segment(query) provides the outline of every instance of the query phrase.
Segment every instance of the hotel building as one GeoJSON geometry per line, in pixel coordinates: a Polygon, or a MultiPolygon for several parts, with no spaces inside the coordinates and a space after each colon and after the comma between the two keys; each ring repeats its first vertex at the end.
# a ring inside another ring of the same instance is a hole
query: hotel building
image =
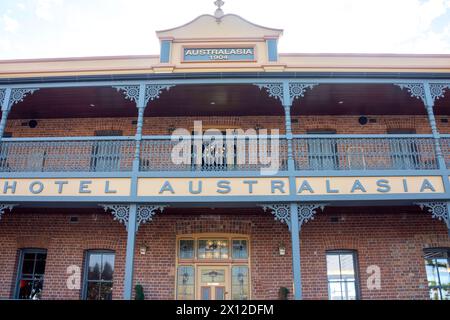
{"type": "Polygon", "coordinates": [[[450,55],[338,54],[285,54],[277,52],[282,30],[259,26],[233,14],[224,15],[219,7],[215,15],[203,15],[182,26],[157,32],[161,48],[159,55],[0,61],[0,218],[0,299],[133,299],[143,291],[145,299],[211,300],[288,299],[450,299],[450,240],[449,236],[450,166],[450,55]],[[227,133],[226,143],[217,144],[220,133],[227,133]]]}

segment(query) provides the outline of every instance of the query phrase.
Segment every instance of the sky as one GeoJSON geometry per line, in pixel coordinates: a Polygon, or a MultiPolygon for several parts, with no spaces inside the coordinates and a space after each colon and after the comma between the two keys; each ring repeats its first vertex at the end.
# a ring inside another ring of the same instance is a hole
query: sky
{"type": "MultiPolygon", "coordinates": [[[[171,28],[187,23],[202,14],[213,14],[215,10],[213,0],[9,0],[0,0],[0,60],[11,59],[131,55],[159,54],[159,43],[154,31],[171,28]]],[[[450,54],[450,0],[225,0],[224,13],[235,13],[254,23],[269,27],[285,29],[279,44],[279,52],[284,53],[419,53],[450,54]]]]}

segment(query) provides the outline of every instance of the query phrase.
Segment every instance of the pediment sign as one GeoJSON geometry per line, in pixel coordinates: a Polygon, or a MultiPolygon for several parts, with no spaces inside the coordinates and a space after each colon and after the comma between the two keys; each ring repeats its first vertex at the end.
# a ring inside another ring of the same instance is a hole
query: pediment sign
{"type": "Polygon", "coordinates": [[[213,63],[238,63],[265,64],[275,62],[273,57],[277,54],[277,42],[284,30],[265,27],[250,22],[235,14],[228,14],[218,18],[212,15],[203,15],[184,25],[170,29],[156,32],[161,42],[161,62],[177,66],[177,65],[213,63]]]}

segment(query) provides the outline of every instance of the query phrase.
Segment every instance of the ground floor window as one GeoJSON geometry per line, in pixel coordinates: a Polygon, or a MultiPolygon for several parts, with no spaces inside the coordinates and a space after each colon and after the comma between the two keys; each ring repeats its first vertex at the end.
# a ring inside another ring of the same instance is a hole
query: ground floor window
{"type": "Polygon", "coordinates": [[[18,277],[16,295],[15,299],[40,300],[42,294],[45,270],[47,254],[46,250],[36,249],[23,249],[20,253],[18,272],[18,277]]]}
{"type": "Polygon", "coordinates": [[[450,300],[450,249],[426,249],[424,257],[425,257],[425,261],[427,277],[430,295],[430,299],[435,300],[450,300]]]}
{"type": "Polygon", "coordinates": [[[86,261],[84,289],[84,299],[89,300],[112,300],[113,285],[114,265],[115,256],[114,252],[108,251],[88,251],[86,255],[86,261]]]}
{"type": "Polygon", "coordinates": [[[176,298],[179,300],[250,300],[250,294],[249,243],[248,238],[241,235],[190,235],[177,238],[177,266],[176,289],[176,298]]]}
{"type": "Polygon", "coordinates": [[[354,300],[358,299],[358,282],[356,268],[357,263],[356,258],[356,253],[352,251],[330,251],[326,253],[327,265],[327,273],[329,297],[330,300],[354,300]]]}

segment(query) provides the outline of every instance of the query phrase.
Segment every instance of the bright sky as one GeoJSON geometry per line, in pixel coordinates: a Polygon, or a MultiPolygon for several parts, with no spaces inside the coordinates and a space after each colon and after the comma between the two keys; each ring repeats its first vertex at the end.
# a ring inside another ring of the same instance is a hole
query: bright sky
{"type": "MultiPolygon", "coordinates": [[[[190,21],[201,14],[215,12],[214,0],[6,0],[0,0],[0,59],[124,55],[159,54],[159,43],[153,31],[175,27],[190,21]]],[[[450,53],[450,0],[225,0],[224,13],[236,13],[250,21],[264,26],[284,29],[285,33],[280,42],[280,52],[288,53],[297,52],[428,53],[450,53]]]]}

